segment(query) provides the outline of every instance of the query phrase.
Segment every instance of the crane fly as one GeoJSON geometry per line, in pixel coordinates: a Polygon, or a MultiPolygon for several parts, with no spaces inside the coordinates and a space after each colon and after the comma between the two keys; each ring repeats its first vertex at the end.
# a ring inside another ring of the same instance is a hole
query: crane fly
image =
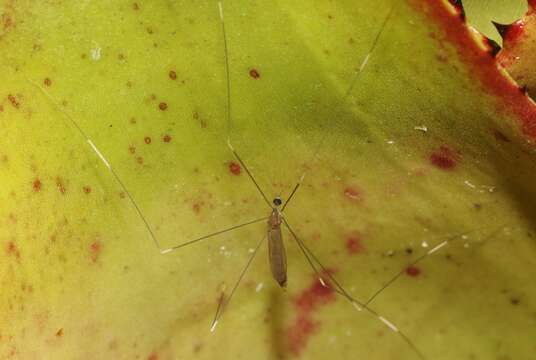
{"type": "MultiPolygon", "coordinates": [[[[167,254],[184,247],[249,225],[266,222],[266,233],[256,246],[227,297],[223,292],[218,302],[218,306],[210,327],[211,332],[215,330],[220,319],[265,239],[268,243],[269,263],[272,276],[279,286],[283,288],[287,287],[287,260],[282,228],[286,229],[296,243],[321,285],[332,290],[350,302],[356,310],[366,312],[374,317],[389,329],[397,334],[412,350],[417,358],[426,359],[420,350],[398,326],[377,312],[369,306],[379,294],[405,273],[406,266],[393,276],[370,297],[365,301],[356,300],[327,269],[294,230],[285,217],[284,211],[291,201],[304,180],[307,169],[300,177],[286,199],[276,195],[271,202],[259,185],[254,176],[242,158],[232,144],[229,135],[227,141],[228,147],[247,174],[252,183],[269,208],[268,216],[256,219],[217,231],[179,244],[171,247],[163,248],[135,199],[111,164],[84,130],[69,113],[65,112],[50,94],[40,85],[27,78],[25,79],[39,89],[52,104],[67,118],[92,150],[104,164],[133,207],[146,228],[148,233],[161,254],[167,254]]],[[[365,68],[389,20],[394,12],[394,5],[388,12],[373,40],[369,50],[362,61],[341,101],[345,102],[357,82],[359,75],[365,68]]],[[[227,92],[227,123],[231,123],[231,107],[229,59],[223,7],[222,2],[218,2],[219,14],[223,39],[227,92]]],[[[479,229],[468,231],[445,237],[444,240],[407,265],[412,267],[430,255],[438,251],[456,239],[464,238],[470,233],[475,232],[479,229]]],[[[314,160],[322,145],[321,141],[313,155],[314,160]]]]}

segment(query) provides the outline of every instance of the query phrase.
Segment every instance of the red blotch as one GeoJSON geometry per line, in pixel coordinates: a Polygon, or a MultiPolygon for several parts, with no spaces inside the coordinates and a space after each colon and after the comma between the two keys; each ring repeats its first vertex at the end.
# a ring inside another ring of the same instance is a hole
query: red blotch
{"type": "Polygon", "coordinates": [[[408,276],[415,277],[419,276],[421,274],[421,270],[418,267],[414,266],[408,266],[405,271],[408,276]]]}
{"type": "Polygon", "coordinates": [[[354,254],[363,253],[365,249],[361,242],[361,236],[358,232],[347,237],[346,244],[346,248],[348,253],[353,255],[354,254]]]}
{"type": "Polygon", "coordinates": [[[167,103],[163,102],[159,103],[159,109],[163,111],[165,111],[168,107],[167,103]]]}
{"type": "Polygon", "coordinates": [[[249,74],[252,78],[257,79],[261,78],[260,77],[260,72],[259,74],[258,70],[254,69],[250,69],[249,74]]]}
{"type": "Polygon", "coordinates": [[[64,184],[63,180],[59,177],[57,177],[56,180],[56,185],[61,194],[65,194],[66,190],[65,184],[64,184]]]}
{"type": "MultiPolygon", "coordinates": [[[[411,0],[410,2],[418,11],[426,14],[442,28],[442,41],[447,41],[456,49],[461,60],[465,62],[470,73],[475,77],[479,79],[483,89],[496,97],[496,109],[501,113],[509,111],[518,117],[521,129],[528,138],[536,139],[536,107],[530,98],[520,91],[517,85],[504,75],[497,65],[497,59],[489,56],[474,39],[472,31],[460,21],[458,16],[453,16],[451,9],[435,0],[411,0]]],[[[504,56],[509,56],[506,52],[504,56]]]]}
{"type": "Polygon", "coordinates": [[[100,254],[102,250],[102,246],[98,241],[94,241],[89,247],[89,249],[91,261],[95,263],[97,261],[100,254]]]}
{"type": "Polygon", "coordinates": [[[6,30],[11,27],[13,26],[13,20],[10,15],[11,14],[5,13],[4,12],[1,16],[1,20],[3,24],[3,29],[6,30]]]}
{"type": "Polygon", "coordinates": [[[45,78],[43,82],[45,86],[49,87],[53,84],[52,83],[51,79],[47,77],[48,78],[45,78]]]}
{"type": "Polygon", "coordinates": [[[90,186],[85,186],[84,185],[83,190],[85,194],[90,194],[92,190],[90,186]]]}
{"type": "Polygon", "coordinates": [[[299,355],[306,345],[311,335],[315,333],[319,328],[320,322],[312,320],[313,312],[320,307],[335,301],[335,294],[332,288],[323,286],[316,277],[314,282],[297,297],[294,301],[294,305],[298,313],[297,317],[293,324],[287,330],[287,335],[289,350],[293,355],[299,355]]]}
{"type": "Polygon", "coordinates": [[[307,289],[303,291],[300,295],[294,302],[295,305],[300,312],[307,313],[311,312],[318,308],[319,305],[323,305],[335,300],[333,288],[329,287],[323,286],[318,279],[315,278],[313,284],[307,289]]]}
{"type": "Polygon", "coordinates": [[[169,78],[173,80],[176,80],[177,76],[176,72],[172,70],[170,71],[169,72],[169,78]]]}
{"type": "Polygon", "coordinates": [[[144,142],[147,144],[150,144],[151,142],[151,138],[147,136],[147,137],[144,138],[144,142]]]}
{"type": "Polygon", "coordinates": [[[162,140],[167,143],[169,143],[172,139],[172,137],[171,136],[166,134],[166,135],[163,136],[162,140]]]}
{"type": "Polygon", "coordinates": [[[10,242],[7,244],[6,251],[8,255],[16,256],[17,260],[20,260],[21,254],[20,256],[20,252],[18,248],[14,242],[10,242]]]}
{"type": "Polygon", "coordinates": [[[40,180],[39,179],[35,179],[32,185],[33,189],[35,192],[39,192],[41,190],[42,186],[42,184],[40,180]]]}
{"type": "Polygon", "coordinates": [[[229,165],[229,170],[233,175],[237,175],[237,176],[241,174],[241,167],[238,163],[234,162],[230,162],[229,165]]]}
{"type": "Polygon", "coordinates": [[[319,325],[317,322],[313,322],[311,319],[305,316],[299,315],[294,323],[288,330],[288,335],[289,349],[291,353],[298,356],[306,345],[309,337],[317,331],[319,325]]]}
{"type": "Polygon", "coordinates": [[[10,94],[8,95],[8,99],[12,106],[18,109],[20,107],[20,103],[14,95],[10,94]]]}
{"type": "Polygon", "coordinates": [[[446,170],[454,168],[456,166],[460,156],[449,148],[445,146],[441,146],[440,148],[432,153],[429,158],[431,163],[438,168],[446,170]]]}
{"type": "Polygon", "coordinates": [[[198,202],[194,202],[194,204],[192,206],[192,210],[193,210],[195,214],[199,214],[201,211],[202,207],[204,204],[203,200],[198,202]]]}
{"type": "Polygon", "coordinates": [[[358,201],[361,200],[362,197],[360,192],[355,188],[351,187],[346,187],[344,190],[344,195],[348,198],[352,200],[358,201]]]}
{"type": "Polygon", "coordinates": [[[147,360],[158,360],[158,355],[154,352],[150,354],[147,358],[147,360]]]}
{"type": "Polygon", "coordinates": [[[525,29],[525,24],[523,20],[520,20],[513,23],[509,26],[506,32],[503,36],[503,40],[506,42],[510,42],[511,43],[519,40],[523,34],[525,29]]]}

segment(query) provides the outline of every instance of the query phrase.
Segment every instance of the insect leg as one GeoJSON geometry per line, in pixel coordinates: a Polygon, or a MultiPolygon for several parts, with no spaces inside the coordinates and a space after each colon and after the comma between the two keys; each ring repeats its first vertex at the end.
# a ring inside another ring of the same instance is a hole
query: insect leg
{"type": "Polygon", "coordinates": [[[272,207],[271,203],[265,194],[260,187],[250,171],[243,161],[234,148],[231,143],[230,137],[231,127],[231,91],[230,72],[229,68],[228,47],[226,34],[223,7],[221,0],[218,4],[220,18],[221,24],[224,47],[225,70],[226,72],[227,98],[227,110],[226,114],[228,130],[227,144],[231,151],[242,166],[254,184],[257,189],[264,199],[270,208],[272,207]]]}
{"type": "Polygon", "coordinates": [[[366,304],[352,297],[319,260],[297,235],[289,225],[285,218],[283,218],[283,222],[295,240],[309,263],[317,275],[322,286],[330,288],[340,295],[344,297],[359,311],[365,310],[370,314],[374,316],[392,331],[398,334],[420,359],[427,360],[414,343],[410,340],[408,336],[403,332],[393,323],[371,308],[366,304]],[[325,281],[322,274],[329,280],[329,282],[325,281]]]}
{"type": "Polygon", "coordinates": [[[218,231],[180,244],[169,248],[162,248],[148,221],[134,198],[110,163],[94,143],[71,115],[61,108],[52,96],[38,84],[26,77],[25,78],[28,82],[37,88],[64,117],[68,119],[77,131],[85,140],[107,168],[113,176],[115,181],[126,195],[148,232],[159,252],[162,254],[168,253],[183,247],[214,236],[243,227],[244,226],[256,223],[261,221],[265,221],[268,217],[253,220],[218,231]]]}
{"type": "Polygon", "coordinates": [[[222,293],[215,315],[210,328],[211,332],[213,332],[218,324],[219,320],[223,314],[226,307],[229,303],[243,278],[245,274],[249,268],[259,249],[262,244],[266,238],[265,235],[258,244],[251,255],[246,265],[243,269],[238,279],[235,283],[230,293],[229,297],[225,298],[224,294],[222,293]]]}
{"type": "MultiPolygon", "coordinates": [[[[347,99],[351,93],[361,74],[365,68],[368,62],[371,55],[372,55],[378,44],[382,34],[388,23],[391,17],[394,12],[395,7],[396,6],[392,5],[388,13],[384,19],[382,24],[379,30],[376,34],[372,43],[370,49],[362,61],[357,71],[353,77],[349,86],[345,92],[340,102],[340,106],[345,103],[347,99]]],[[[310,170],[308,169],[303,172],[288,198],[282,208],[282,212],[290,201],[300,186],[304,179],[306,174],[310,170]]],[[[323,137],[313,155],[312,161],[314,162],[319,154],[321,149],[324,142],[325,137],[323,137]]]]}
{"type": "Polygon", "coordinates": [[[267,220],[268,218],[267,216],[262,218],[256,219],[248,222],[230,227],[198,238],[181,243],[172,247],[159,250],[163,254],[169,253],[178,249],[192,244],[212,237],[234,230],[245,226],[263,221],[267,220]]]}
{"type": "MultiPolygon", "coordinates": [[[[386,289],[394,282],[404,274],[407,268],[413,266],[417,264],[426,258],[430,255],[438,251],[442,248],[447,245],[451,242],[457,239],[465,239],[468,234],[476,232],[481,229],[480,228],[449,236],[443,241],[426,252],[411,262],[397,273],[391,278],[372,295],[364,304],[368,305],[371,303],[386,289]]],[[[488,239],[492,238],[499,233],[499,231],[503,229],[505,225],[501,225],[494,230],[487,238],[488,239]]]]}
{"type": "Polygon", "coordinates": [[[54,107],[57,110],[61,113],[70,121],[77,131],[85,140],[111,173],[114,179],[121,189],[126,195],[148,232],[156,247],[161,251],[161,246],[151,227],[134,198],[110,163],[86,133],[69,113],[62,109],[52,96],[38,84],[28,78],[24,75],[25,79],[42,93],[50,102],[54,107]]]}

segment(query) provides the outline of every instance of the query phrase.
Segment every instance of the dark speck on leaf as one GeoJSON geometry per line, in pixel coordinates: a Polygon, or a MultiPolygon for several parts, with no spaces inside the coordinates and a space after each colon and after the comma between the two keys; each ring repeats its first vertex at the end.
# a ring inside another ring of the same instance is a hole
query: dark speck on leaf
{"type": "Polygon", "coordinates": [[[252,78],[257,79],[261,78],[260,77],[260,72],[259,74],[258,70],[254,69],[250,69],[249,74],[252,78]]]}

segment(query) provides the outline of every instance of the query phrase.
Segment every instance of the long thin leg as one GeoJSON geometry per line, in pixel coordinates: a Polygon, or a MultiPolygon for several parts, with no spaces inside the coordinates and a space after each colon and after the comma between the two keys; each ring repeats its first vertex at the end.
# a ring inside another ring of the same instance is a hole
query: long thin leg
{"type": "Polygon", "coordinates": [[[400,330],[396,325],[369,307],[367,305],[352,297],[335,278],[322,264],[318,259],[293,230],[284,217],[283,222],[297,243],[308,262],[317,275],[322,286],[330,288],[340,295],[344,297],[359,311],[365,309],[367,312],[375,317],[391,330],[399,335],[412,349],[419,358],[424,360],[426,359],[421,352],[405,333],[400,330]],[[324,280],[324,276],[329,279],[329,282],[324,280]]]}
{"type": "MultiPolygon", "coordinates": [[[[480,228],[465,232],[457,234],[450,236],[443,241],[426,252],[411,262],[405,267],[397,273],[382,286],[367,300],[365,304],[368,305],[374,301],[378,296],[394,282],[404,274],[407,268],[413,266],[417,264],[426,258],[430,255],[438,251],[442,248],[447,245],[451,242],[457,239],[463,239],[471,233],[476,232],[480,230],[480,228]]],[[[505,225],[501,225],[494,230],[488,237],[488,239],[494,237],[505,225]]]]}
{"type": "Polygon", "coordinates": [[[231,90],[230,73],[229,66],[228,47],[226,34],[224,17],[222,1],[218,2],[218,3],[222,32],[224,47],[224,55],[226,76],[227,94],[227,110],[226,114],[227,122],[227,132],[228,136],[227,141],[228,146],[234,155],[246,172],[252,181],[259,192],[262,196],[269,207],[273,207],[265,194],[260,187],[252,174],[239,155],[232,145],[230,140],[231,124],[231,90]]]}
{"type": "Polygon", "coordinates": [[[141,220],[144,224],[148,232],[156,247],[161,251],[160,245],[152,229],[137,203],[116,172],[109,162],[83,129],[78,124],[70,114],[68,113],[57,104],[54,98],[45,90],[41,86],[25,76],[26,80],[31,84],[41,91],[53,106],[69,120],[78,132],[85,140],[100,159],[108,169],[121,189],[126,195],[141,220]]]}
{"type": "Polygon", "coordinates": [[[177,245],[166,249],[161,249],[161,253],[164,254],[174,251],[178,249],[192,244],[212,237],[231,231],[245,226],[263,221],[267,220],[269,217],[262,217],[264,218],[257,219],[241,224],[237,225],[206,235],[177,245]]]}
{"type": "Polygon", "coordinates": [[[126,187],[117,173],[110,163],[83,129],[79,125],[72,116],[59,106],[51,95],[38,84],[26,77],[25,77],[27,81],[41,91],[54,107],[68,119],[79,133],[85,140],[105,165],[113,176],[115,180],[127,197],[146,228],[155,245],[162,255],[163,254],[168,253],[183,247],[224,233],[230,231],[240,228],[244,226],[256,223],[267,219],[267,217],[253,220],[218,231],[180,244],[169,248],[162,248],[149,223],[131,193],[126,187]]]}
{"type": "MultiPolygon", "coordinates": [[[[341,106],[344,104],[351,93],[360,76],[367,64],[371,55],[372,55],[378,44],[382,34],[387,25],[389,20],[394,12],[395,7],[393,4],[390,9],[374,39],[371,45],[370,49],[362,61],[360,66],[358,70],[353,77],[349,86],[340,102],[341,106]]],[[[305,176],[309,169],[306,169],[302,174],[299,179],[285,203],[282,210],[286,207],[304,180],[305,176]]],[[[325,137],[323,137],[314,154],[312,160],[313,163],[319,154],[321,149],[324,142],[325,137]]]]}
{"type": "Polygon", "coordinates": [[[225,297],[223,293],[221,297],[213,320],[210,329],[212,333],[218,324],[219,320],[222,316],[227,305],[228,305],[237,289],[245,274],[249,268],[259,249],[262,244],[266,238],[266,236],[265,235],[261,241],[258,244],[254,250],[247,263],[240,274],[240,275],[232,289],[228,298],[225,297]]]}

